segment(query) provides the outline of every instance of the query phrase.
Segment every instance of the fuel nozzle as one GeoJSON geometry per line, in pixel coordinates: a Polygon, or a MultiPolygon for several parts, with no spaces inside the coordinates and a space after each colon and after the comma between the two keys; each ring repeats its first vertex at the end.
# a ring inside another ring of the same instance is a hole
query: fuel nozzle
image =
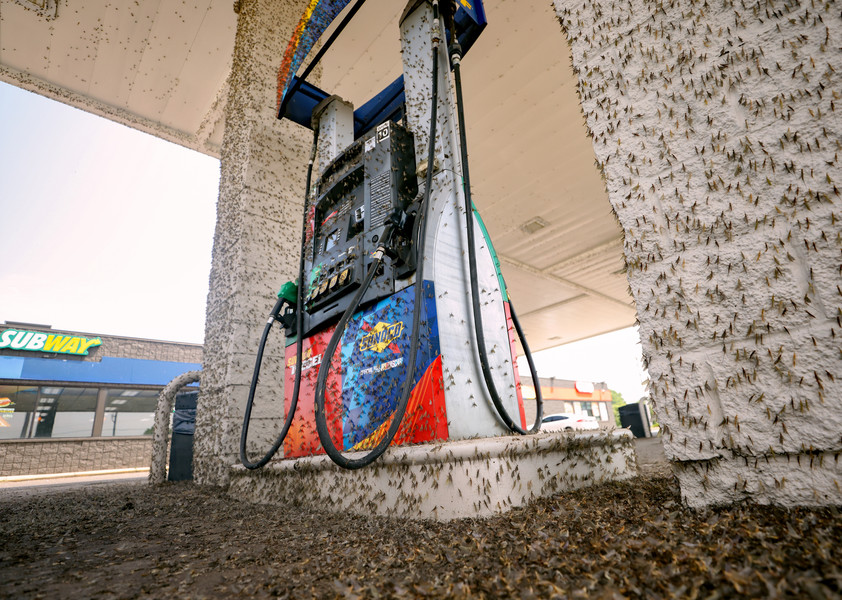
{"type": "Polygon", "coordinates": [[[407,242],[407,238],[411,238],[411,225],[410,220],[406,212],[399,208],[390,213],[385,222],[390,232],[387,238],[385,234],[382,240],[383,244],[384,254],[392,259],[399,259],[404,260],[402,251],[407,242]]]}
{"type": "Polygon", "coordinates": [[[403,209],[398,208],[391,213],[387,218],[386,223],[393,225],[397,232],[401,233],[405,230],[407,223],[408,218],[406,213],[403,209]]]}
{"type": "Polygon", "coordinates": [[[288,281],[283,284],[276,297],[284,300],[287,303],[294,306],[297,302],[298,286],[297,281],[288,281]]]}
{"type": "Polygon", "coordinates": [[[278,301],[272,311],[271,318],[282,324],[285,329],[288,336],[296,334],[296,312],[298,293],[298,282],[288,281],[281,287],[277,295],[278,301]],[[280,312],[283,308],[283,313],[280,312]]]}

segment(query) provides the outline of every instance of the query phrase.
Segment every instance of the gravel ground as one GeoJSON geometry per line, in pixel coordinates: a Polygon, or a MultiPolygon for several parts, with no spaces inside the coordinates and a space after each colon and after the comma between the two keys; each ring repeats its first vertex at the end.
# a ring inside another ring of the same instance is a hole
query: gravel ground
{"type": "Polygon", "coordinates": [[[19,598],[405,598],[667,598],[776,597],[842,598],[842,521],[838,509],[792,510],[750,506],[695,512],[682,506],[672,478],[640,477],[627,482],[603,485],[545,499],[498,517],[441,523],[344,516],[298,508],[248,504],[233,500],[220,491],[184,483],[156,486],[122,483],[34,495],[6,493],[0,528],[0,597],[19,598]]]}

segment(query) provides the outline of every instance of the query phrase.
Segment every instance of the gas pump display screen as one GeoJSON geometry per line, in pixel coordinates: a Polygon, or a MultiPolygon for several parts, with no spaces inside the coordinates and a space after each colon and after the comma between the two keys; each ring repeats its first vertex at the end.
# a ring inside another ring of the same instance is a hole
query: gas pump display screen
{"type": "Polygon", "coordinates": [[[341,234],[341,230],[337,229],[331,233],[326,237],[325,248],[326,252],[330,250],[338,244],[341,234]]]}

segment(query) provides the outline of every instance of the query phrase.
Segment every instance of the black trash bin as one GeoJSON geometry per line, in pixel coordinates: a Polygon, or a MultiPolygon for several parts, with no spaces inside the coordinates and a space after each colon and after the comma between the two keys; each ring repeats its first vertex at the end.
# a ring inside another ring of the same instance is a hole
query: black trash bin
{"type": "Polygon", "coordinates": [[[173,417],[168,479],[170,481],[193,480],[193,440],[198,392],[197,390],[183,391],[176,395],[173,417]]]}
{"type": "Polygon", "coordinates": [[[648,417],[647,408],[645,404],[636,403],[624,405],[618,408],[621,424],[624,428],[628,427],[636,438],[640,438],[651,437],[650,421],[648,417]]]}

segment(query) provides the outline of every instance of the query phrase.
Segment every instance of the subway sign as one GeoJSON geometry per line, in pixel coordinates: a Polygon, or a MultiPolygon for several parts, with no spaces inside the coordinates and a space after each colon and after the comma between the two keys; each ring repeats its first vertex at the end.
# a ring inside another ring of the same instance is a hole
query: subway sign
{"type": "Polygon", "coordinates": [[[101,345],[102,341],[99,337],[93,338],[87,338],[80,336],[50,334],[32,331],[13,329],[6,329],[0,335],[0,349],[7,349],[86,356],[90,348],[101,345]]]}

